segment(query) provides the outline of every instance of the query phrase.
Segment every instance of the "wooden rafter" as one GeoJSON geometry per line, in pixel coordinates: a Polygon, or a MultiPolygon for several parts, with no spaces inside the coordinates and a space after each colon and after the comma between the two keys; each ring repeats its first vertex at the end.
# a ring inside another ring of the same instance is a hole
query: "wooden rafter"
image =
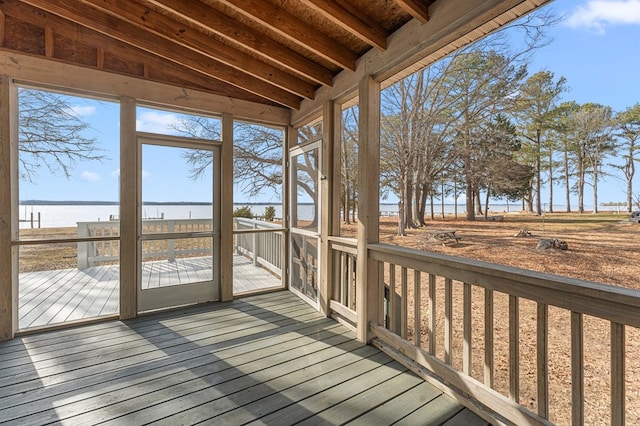
{"type": "Polygon", "coordinates": [[[177,48],[184,47],[234,68],[241,73],[245,73],[302,97],[312,98],[315,86],[253,57],[201,32],[185,26],[180,22],[154,11],[135,1],[129,0],[79,0],[84,4],[123,20],[166,40],[177,48]]]}
{"type": "Polygon", "coordinates": [[[278,33],[289,40],[306,49],[343,68],[354,70],[357,57],[355,53],[324,34],[311,31],[308,25],[287,12],[266,1],[261,2],[258,6],[254,0],[217,0],[232,8],[236,11],[259,22],[270,30],[278,33]]]}
{"type": "Polygon", "coordinates": [[[117,57],[124,63],[130,64],[143,63],[145,70],[144,74],[131,73],[136,77],[147,77],[150,70],[160,70],[164,73],[174,76],[177,80],[181,81],[187,86],[206,90],[212,93],[236,97],[240,99],[249,99],[257,102],[264,99],[246,91],[176,64],[113,39],[107,38],[100,34],[75,23],[46,12],[40,11],[17,0],[4,0],[2,5],[4,13],[12,17],[39,27],[48,27],[55,28],[54,36],[66,38],[76,43],[91,46],[97,46],[96,66],[99,70],[104,68],[105,56],[117,57]]]}
{"type": "Polygon", "coordinates": [[[23,0],[23,2],[47,11],[121,41],[161,57],[169,61],[175,62],[215,79],[223,81],[288,107],[297,108],[300,102],[300,97],[250,75],[244,73],[227,65],[195,51],[187,49],[147,31],[141,31],[141,28],[112,15],[108,15],[92,8],[87,8],[86,4],[72,0],[23,0]]]}
{"type": "Polygon", "coordinates": [[[387,34],[374,22],[347,3],[330,0],[303,0],[305,4],[313,8],[344,29],[367,43],[382,50],[386,50],[386,40],[387,34]]]}
{"type": "Polygon", "coordinates": [[[423,24],[429,21],[429,16],[428,5],[426,1],[422,0],[395,0],[400,6],[423,24]]]}
{"type": "Polygon", "coordinates": [[[253,29],[196,0],[143,0],[144,4],[162,11],[167,14],[183,20],[188,23],[194,28],[220,36],[250,51],[264,60],[272,61],[299,75],[317,83],[325,85],[331,85],[333,76],[331,71],[267,37],[253,29]]]}

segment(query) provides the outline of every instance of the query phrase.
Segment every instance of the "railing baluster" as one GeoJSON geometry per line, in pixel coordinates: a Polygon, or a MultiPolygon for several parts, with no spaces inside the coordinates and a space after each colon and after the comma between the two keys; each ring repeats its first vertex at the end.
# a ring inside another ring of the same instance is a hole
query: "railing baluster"
{"type": "Polygon", "coordinates": [[[611,425],[624,425],[626,421],[625,416],[625,326],[618,323],[611,322],[611,425]]]}
{"type": "Polygon", "coordinates": [[[408,271],[406,267],[401,267],[401,290],[402,294],[401,309],[401,337],[405,339],[407,338],[407,332],[408,326],[407,322],[408,316],[408,287],[407,283],[408,279],[408,271]]]}
{"type": "Polygon", "coordinates": [[[493,291],[485,287],[484,292],[485,309],[484,328],[485,341],[484,358],[484,384],[492,389],[494,385],[494,313],[494,300],[493,291]]]}
{"type": "Polygon", "coordinates": [[[419,270],[414,270],[414,342],[417,347],[421,346],[421,292],[421,274],[419,270]]]}
{"type": "Polygon", "coordinates": [[[512,401],[519,402],[519,301],[518,297],[509,295],[509,300],[509,380],[509,397],[512,401]]]}
{"type": "Polygon", "coordinates": [[[471,296],[471,285],[465,282],[463,285],[463,373],[471,376],[472,362],[472,332],[471,328],[472,322],[471,313],[472,315],[471,303],[472,305],[471,296]]]}
{"type": "Polygon", "coordinates": [[[349,306],[354,310],[356,310],[356,287],[357,289],[356,282],[356,255],[348,255],[347,258],[348,261],[351,266],[351,275],[349,278],[349,293],[350,291],[349,306]]]}
{"type": "Polygon", "coordinates": [[[348,306],[350,305],[350,298],[349,287],[348,287],[351,276],[351,265],[345,253],[341,253],[341,270],[340,281],[342,289],[341,302],[343,305],[348,306]]]}
{"type": "Polygon", "coordinates": [[[571,367],[572,389],[572,425],[584,425],[584,356],[583,314],[571,311],[571,367]]]}
{"type": "Polygon", "coordinates": [[[549,409],[548,402],[549,398],[548,387],[548,305],[537,302],[537,328],[536,332],[537,336],[537,388],[538,410],[538,414],[545,419],[549,419],[549,409]]]}
{"type": "Polygon", "coordinates": [[[389,303],[390,309],[389,316],[390,314],[390,328],[392,332],[397,333],[398,331],[398,324],[397,317],[399,307],[397,303],[397,299],[396,295],[397,293],[396,289],[395,264],[389,264],[389,289],[390,299],[389,303]]]}
{"type": "Polygon", "coordinates": [[[445,278],[445,322],[444,335],[445,357],[445,363],[452,366],[452,340],[453,328],[452,313],[453,309],[452,290],[452,279],[448,278],[445,278]]]}
{"type": "Polygon", "coordinates": [[[428,331],[429,345],[429,353],[435,356],[436,352],[436,276],[433,274],[429,274],[429,298],[428,302],[429,316],[429,327],[428,331]]]}

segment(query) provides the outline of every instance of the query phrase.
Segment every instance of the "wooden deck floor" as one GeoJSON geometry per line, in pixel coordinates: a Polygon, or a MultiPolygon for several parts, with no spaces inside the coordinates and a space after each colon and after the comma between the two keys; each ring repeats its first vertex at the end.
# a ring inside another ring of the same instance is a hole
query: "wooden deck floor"
{"type": "Polygon", "coordinates": [[[284,291],[239,299],[229,303],[214,303],[142,317],[128,322],[114,321],[22,337],[0,344],[0,424],[47,424],[90,425],[101,424],[140,425],[150,423],[171,425],[200,423],[222,425],[352,424],[356,425],[419,424],[448,425],[487,425],[484,421],[374,348],[357,342],[352,333],[331,319],[324,318],[290,292],[284,291]]]}
{"type": "MultiPolygon", "coordinates": [[[[108,315],[117,314],[119,306],[119,265],[89,267],[85,269],[70,269],[22,273],[19,277],[19,328],[22,329],[108,315]]],[[[143,289],[211,279],[207,272],[211,267],[211,258],[185,258],[170,262],[166,261],[144,262],[142,274],[143,289]]],[[[264,269],[253,266],[247,258],[234,254],[233,276],[234,294],[280,286],[282,281],[264,269]]]]}

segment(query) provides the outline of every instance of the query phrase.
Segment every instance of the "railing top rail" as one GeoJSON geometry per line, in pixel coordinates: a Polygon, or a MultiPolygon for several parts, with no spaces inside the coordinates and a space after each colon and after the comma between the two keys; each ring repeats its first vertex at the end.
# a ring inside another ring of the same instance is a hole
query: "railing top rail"
{"type": "Polygon", "coordinates": [[[336,236],[328,236],[328,241],[333,242],[340,243],[341,245],[357,247],[357,240],[356,238],[352,238],[336,236]]]}
{"type": "Polygon", "coordinates": [[[640,327],[640,291],[632,289],[560,276],[460,257],[421,251],[414,249],[378,243],[368,245],[369,257],[375,260],[382,261],[445,277],[553,306],[559,307],[599,317],[619,323],[640,327]]]}
{"type": "MultiPolygon", "coordinates": [[[[143,224],[148,223],[158,224],[170,222],[183,224],[196,223],[211,223],[211,218],[185,219],[168,219],[142,219],[143,224]]],[[[104,220],[102,221],[87,221],[77,222],[76,221],[77,225],[100,226],[111,226],[118,225],[120,221],[118,220],[104,220]]]]}
{"type": "Polygon", "coordinates": [[[254,225],[254,224],[263,228],[282,228],[282,224],[275,224],[255,219],[244,218],[238,217],[234,217],[234,222],[239,223],[246,225],[254,225]]]}

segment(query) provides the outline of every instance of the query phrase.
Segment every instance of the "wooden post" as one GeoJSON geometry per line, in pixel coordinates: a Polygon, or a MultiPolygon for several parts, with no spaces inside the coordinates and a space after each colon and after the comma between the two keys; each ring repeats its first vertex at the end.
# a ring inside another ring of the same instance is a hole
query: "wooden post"
{"type": "MultiPolygon", "coordinates": [[[[258,257],[257,236],[255,232],[250,235],[251,241],[252,265],[257,268],[258,264],[257,257],[258,257]]],[[[252,219],[252,228],[254,231],[257,230],[257,224],[256,219],[252,219]]]]}
{"type": "Polygon", "coordinates": [[[282,286],[287,289],[290,281],[289,276],[292,272],[291,264],[290,245],[290,240],[291,216],[290,212],[295,205],[295,200],[291,190],[292,181],[291,164],[289,153],[291,147],[297,145],[298,130],[292,126],[288,126],[286,132],[284,140],[283,159],[283,183],[282,190],[283,194],[282,215],[282,225],[287,230],[283,235],[282,254],[283,260],[282,286]]]}
{"type": "Polygon", "coordinates": [[[336,142],[334,129],[336,125],[334,111],[335,105],[330,101],[323,105],[323,129],[320,160],[321,158],[320,169],[320,204],[321,208],[320,241],[320,292],[319,305],[321,314],[329,316],[329,301],[333,293],[331,285],[333,281],[333,256],[331,251],[328,236],[334,235],[334,205],[335,201],[333,197],[334,175],[333,148],[336,142]]]}
{"type": "Polygon", "coordinates": [[[369,260],[367,245],[371,243],[377,243],[379,238],[379,178],[380,156],[380,84],[374,80],[371,76],[367,75],[361,80],[359,88],[359,103],[360,107],[359,128],[359,150],[358,155],[359,169],[358,185],[359,189],[358,206],[357,236],[358,240],[357,255],[357,277],[356,306],[358,318],[357,338],[366,343],[369,339],[369,321],[380,325],[382,321],[381,315],[383,311],[380,306],[382,300],[378,266],[376,261],[369,260]]]}
{"type": "MultiPolygon", "coordinates": [[[[84,269],[89,267],[89,251],[88,242],[77,242],[77,269],[84,269]]],[[[90,236],[88,223],[84,222],[78,223],[77,230],[77,235],[79,238],[86,237],[90,236]]]]}
{"type": "MultiPolygon", "coordinates": [[[[176,258],[175,249],[175,239],[171,238],[167,238],[167,258],[168,262],[175,262],[176,258]]],[[[167,233],[171,233],[175,232],[175,221],[171,220],[167,222],[167,233]]]]}
{"type": "Polygon", "coordinates": [[[123,96],[120,100],[120,319],[128,319],[136,317],[138,310],[138,294],[137,283],[141,279],[138,266],[139,262],[139,255],[138,228],[141,224],[138,212],[138,193],[140,189],[138,179],[140,163],[139,150],[136,133],[136,103],[135,99],[123,96]]]}
{"type": "Polygon", "coordinates": [[[18,326],[18,247],[12,245],[12,241],[18,239],[17,160],[17,90],[8,76],[0,76],[0,341],[7,340],[13,338],[18,326]]]}
{"type": "Polygon", "coordinates": [[[229,114],[223,114],[222,119],[222,140],[220,170],[221,179],[220,196],[220,226],[218,230],[220,233],[220,253],[218,257],[220,260],[220,301],[229,301],[233,299],[233,142],[233,116],[229,114]]]}

